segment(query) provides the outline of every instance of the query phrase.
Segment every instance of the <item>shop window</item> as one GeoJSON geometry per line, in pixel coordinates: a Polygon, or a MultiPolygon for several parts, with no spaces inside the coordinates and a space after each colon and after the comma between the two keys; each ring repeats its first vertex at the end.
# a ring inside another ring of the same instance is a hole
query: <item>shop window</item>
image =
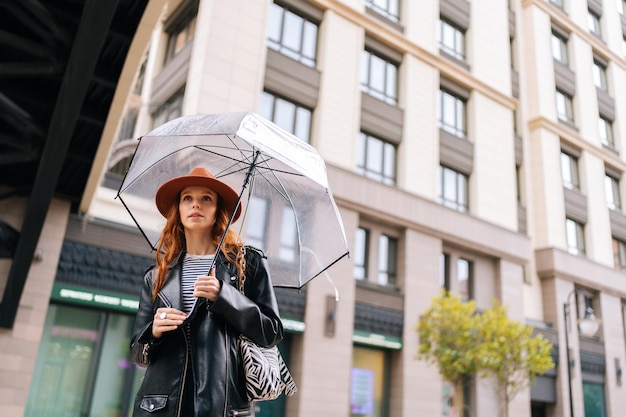
{"type": "Polygon", "coordinates": [[[585,381],[583,381],[584,417],[606,417],[607,415],[604,384],[585,381]]]}
{"type": "Polygon", "coordinates": [[[355,346],[353,349],[353,354],[350,385],[349,396],[350,394],[350,417],[387,417],[389,414],[388,410],[389,404],[388,400],[390,365],[390,354],[384,350],[355,346]]]}
{"type": "Polygon", "coordinates": [[[24,414],[25,417],[60,417],[86,415],[93,416],[130,416],[132,412],[133,394],[138,389],[144,370],[131,364],[129,360],[129,346],[134,317],[125,315],[51,304],[48,311],[24,414]]]}

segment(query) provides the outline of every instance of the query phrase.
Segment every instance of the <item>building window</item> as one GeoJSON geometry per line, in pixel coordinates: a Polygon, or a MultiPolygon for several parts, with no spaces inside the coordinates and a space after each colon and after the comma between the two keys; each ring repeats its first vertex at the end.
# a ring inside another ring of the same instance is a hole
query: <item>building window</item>
{"type": "Polygon", "coordinates": [[[471,291],[472,289],[472,263],[468,260],[461,258],[457,259],[457,275],[456,273],[457,292],[460,297],[462,301],[469,301],[472,297],[471,291]]]}
{"type": "Polygon", "coordinates": [[[592,11],[588,9],[588,16],[587,20],[588,28],[590,32],[591,33],[600,38],[601,38],[601,33],[600,16],[599,16],[592,11]]]}
{"type": "Polygon", "coordinates": [[[567,251],[572,254],[577,255],[585,255],[584,225],[570,218],[566,218],[566,239],[567,251]]]}
{"type": "Polygon", "coordinates": [[[563,9],[564,7],[564,0],[549,0],[551,4],[552,4],[560,9],[563,9]]]}
{"type": "Polygon", "coordinates": [[[394,238],[383,234],[379,236],[378,243],[378,284],[385,286],[385,285],[396,286],[397,282],[397,269],[398,241],[394,238]]]}
{"type": "Polygon", "coordinates": [[[458,296],[465,302],[473,298],[473,262],[463,257],[444,252],[440,255],[440,284],[445,290],[458,296]]]}
{"type": "Polygon", "coordinates": [[[179,117],[182,115],[182,111],[185,88],[183,87],[176,93],[171,97],[164,103],[158,107],[152,115],[153,119],[153,129],[169,121],[179,117]]]}
{"type": "Polygon", "coordinates": [[[167,63],[180,53],[184,48],[192,42],[195,34],[197,15],[197,1],[194,7],[190,7],[174,22],[168,25],[166,31],[168,37],[164,63],[167,63]]]}
{"type": "Polygon", "coordinates": [[[137,392],[146,370],[131,364],[122,346],[128,346],[133,327],[134,318],[130,315],[69,306],[51,304],[48,309],[39,350],[23,416],[47,416],[51,417],[84,415],[99,416],[111,415],[122,416],[130,415],[133,400],[127,393],[137,392]],[[93,399],[85,408],[85,398],[93,399]]]}
{"type": "Polygon", "coordinates": [[[268,47],[305,65],[312,68],[316,66],[316,58],[318,25],[306,17],[298,14],[286,7],[273,3],[270,10],[268,28],[268,47]]]}
{"type": "Polygon", "coordinates": [[[397,105],[397,93],[398,87],[397,82],[398,66],[387,59],[380,56],[368,50],[362,50],[361,75],[361,90],[367,94],[387,103],[393,105],[397,105]]]}
{"type": "Polygon", "coordinates": [[[605,395],[605,387],[603,383],[594,383],[587,381],[583,381],[584,416],[595,417],[606,417],[607,415],[605,395]]]}
{"type": "Polygon", "coordinates": [[[606,69],[606,65],[594,59],[593,66],[593,72],[594,82],[597,87],[605,91],[608,91],[608,87],[606,69]]]}
{"type": "Polygon", "coordinates": [[[460,61],[465,61],[465,32],[445,19],[440,19],[438,23],[439,28],[438,32],[439,38],[439,47],[442,52],[460,61]]]}
{"type": "Polygon", "coordinates": [[[446,290],[450,291],[450,255],[446,253],[441,253],[440,258],[440,268],[439,281],[440,287],[446,290]]]}
{"type": "Polygon", "coordinates": [[[573,97],[559,90],[556,90],[556,106],[557,118],[562,121],[567,123],[574,124],[573,109],[573,97]]]}
{"type": "Polygon", "coordinates": [[[357,172],[369,178],[383,183],[389,185],[395,185],[396,159],[396,146],[379,138],[361,132],[358,136],[357,165],[357,172]]]}
{"type": "Polygon", "coordinates": [[[248,203],[248,211],[247,216],[249,216],[246,222],[245,243],[262,250],[267,250],[265,239],[267,229],[268,213],[268,200],[252,196],[248,203]]]}
{"type": "Polygon", "coordinates": [[[296,220],[293,209],[289,206],[284,206],[282,212],[282,217],[280,237],[279,256],[279,260],[291,263],[296,261],[299,255],[298,250],[298,236],[296,224],[296,220]]]}
{"type": "Polygon", "coordinates": [[[614,269],[623,271],[626,270],[626,242],[617,238],[613,238],[612,241],[614,260],[614,269]]]}
{"type": "Polygon", "coordinates": [[[463,138],[467,138],[466,113],[466,100],[457,95],[454,94],[448,90],[440,89],[438,95],[439,127],[444,130],[458,137],[463,138]]]}
{"type": "Polygon", "coordinates": [[[259,110],[259,114],[300,139],[308,143],[310,139],[312,111],[296,103],[264,91],[261,96],[259,110]]]}
{"type": "Polygon", "coordinates": [[[619,179],[607,173],[605,176],[605,191],[607,202],[608,208],[615,210],[621,210],[621,200],[619,186],[619,179]]]}
{"type": "Polygon", "coordinates": [[[399,23],[399,0],[365,0],[365,6],[370,9],[386,18],[392,22],[399,23]]]}
{"type": "Polygon", "coordinates": [[[354,266],[353,275],[356,280],[364,281],[383,286],[397,287],[398,283],[398,275],[397,264],[399,248],[399,240],[397,236],[397,232],[391,228],[381,226],[372,222],[366,222],[367,224],[359,226],[356,230],[355,235],[354,258],[354,266]]]}
{"type": "Polygon", "coordinates": [[[578,159],[577,157],[563,151],[561,151],[561,171],[563,186],[570,189],[579,189],[580,185],[579,180],[578,159]]]}
{"type": "Polygon", "coordinates": [[[367,276],[369,251],[369,230],[359,227],[355,233],[354,258],[354,270],[353,274],[355,279],[362,280],[366,280],[367,276]]]}
{"type": "Polygon", "coordinates": [[[350,417],[385,417],[389,415],[389,391],[391,374],[390,365],[390,354],[386,350],[354,346],[352,352],[352,364],[350,384],[350,417]]]}
{"type": "Polygon", "coordinates": [[[615,144],[613,132],[612,122],[600,116],[598,119],[599,136],[602,144],[606,146],[611,148],[615,148],[615,144]]]}
{"type": "Polygon", "coordinates": [[[461,212],[468,212],[469,209],[468,204],[468,176],[462,173],[445,166],[440,165],[439,169],[438,184],[438,197],[439,203],[445,206],[461,212]]]}
{"type": "Polygon", "coordinates": [[[569,65],[568,44],[568,40],[560,34],[554,31],[553,30],[551,37],[551,46],[553,58],[558,61],[565,65],[569,65]]]}

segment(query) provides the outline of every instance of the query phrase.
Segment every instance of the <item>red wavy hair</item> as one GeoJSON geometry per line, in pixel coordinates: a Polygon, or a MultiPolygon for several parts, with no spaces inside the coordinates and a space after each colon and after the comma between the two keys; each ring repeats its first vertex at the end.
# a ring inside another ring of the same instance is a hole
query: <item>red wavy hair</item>
{"type": "MultiPolygon", "coordinates": [[[[180,192],[176,199],[176,203],[169,208],[166,219],[166,224],[161,233],[156,253],[157,275],[154,283],[152,296],[155,300],[158,293],[164,284],[169,265],[185,250],[185,238],[184,229],[180,217],[179,210],[180,192]]],[[[221,249],[227,260],[237,268],[239,280],[242,281],[244,274],[244,262],[242,249],[243,244],[239,235],[230,229],[226,230],[230,215],[225,208],[222,198],[218,194],[218,199],[215,222],[211,233],[211,237],[215,246],[217,246],[223,234],[226,233],[221,249]]]]}

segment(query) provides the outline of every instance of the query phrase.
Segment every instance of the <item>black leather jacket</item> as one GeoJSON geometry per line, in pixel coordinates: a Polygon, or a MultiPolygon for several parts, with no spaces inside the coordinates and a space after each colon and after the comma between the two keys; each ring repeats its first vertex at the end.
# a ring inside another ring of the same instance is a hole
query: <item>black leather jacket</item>
{"type": "Polygon", "coordinates": [[[151,327],[156,310],[161,307],[172,307],[183,311],[181,284],[182,255],[168,273],[165,284],[154,301],[152,298],[152,271],[146,272],[131,343],[131,356],[134,363],[147,368],[144,378],[135,400],[133,417],[190,417],[191,408],[195,410],[194,415],[204,417],[253,416],[254,412],[246,397],[243,375],[238,359],[237,337],[241,333],[260,345],[269,347],[278,343],[283,337],[283,329],[274,292],[264,259],[258,251],[246,250],[246,266],[245,297],[237,288],[236,268],[220,254],[216,262],[216,277],[223,282],[219,297],[212,304],[205,299],[198,301],[184,323],[177,330],[165,333],[159,340],[153,339],[151,327]],[[193,398],[193,403],[181,400],[181,394],[186,389],[188,399],[193,398]]]}

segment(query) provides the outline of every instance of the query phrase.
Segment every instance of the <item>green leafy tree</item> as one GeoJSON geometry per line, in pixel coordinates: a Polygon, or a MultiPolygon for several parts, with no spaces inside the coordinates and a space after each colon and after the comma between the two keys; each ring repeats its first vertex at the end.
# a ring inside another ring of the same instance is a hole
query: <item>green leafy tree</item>
{"type": "Polygon", "coordinates": [[[551,356],[552,344],[540,334],[534,336],[532,327],[511,319],[507,315],[506,308],[495,301],[493,307],[475,316],[477,324],[477,330],[476,334],[480,348],[480,370],[494,376],[498,384],[498,389],[504,410],[504,416],[509,417],[509,403],[520,391],[529,387],[537,376],[553,368],[554,364],[551,356]]]}
{"type": "MultiPolygon", "coordinates": [[[[508,404],[521,390],[529,386],[537,374],[544,373],[554,366],[550,355],[552,344],[540,335],[533,336],[531,327],[508,318],[504,307],[495,302],[492,308],[478,313],[474,301],[464,302],[457,296],[444,292],[442,296],[435,297],[430,308],[419,318],[417,330],[419,336],[418,357],[438,366],[441,377],[455,386],[455,392],[462,393],[463,384],[471,375],[494,376],[498,384],[498,390],[502,400],[505,416],[508,416],[508,404]]],[[[465,402],[456,400],[454,404],[456,416],[460,415],[459,406],[465,402]]]]}

